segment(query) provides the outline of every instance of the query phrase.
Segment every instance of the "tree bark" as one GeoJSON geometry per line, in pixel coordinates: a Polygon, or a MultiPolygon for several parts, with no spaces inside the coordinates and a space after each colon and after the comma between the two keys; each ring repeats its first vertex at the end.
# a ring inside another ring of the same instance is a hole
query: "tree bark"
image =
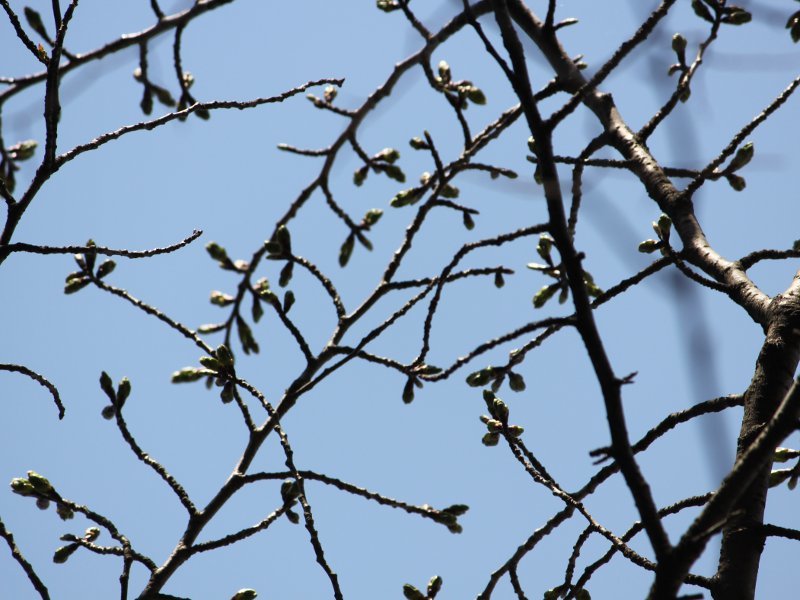
{"type": "MultiPolygon", "coordinates": [[[[770,309],[771,317],[765,341],[760,352],[752,381],[745,394],[745,405],[737,447],[737,459],[741,456],[772,417],[777,407],[791,386],[800,356],[800,298],[793,294],[775,296],[770,309]]],[[[749,600],[754,599],[760,560],[764,545],[762,527],[768,489],[768,480],[773,463],[769,461],[763,464],[753,480],[735,504],[730,519],[724,528],[720,556],[713,597],[717,600],[749,600]]]]}

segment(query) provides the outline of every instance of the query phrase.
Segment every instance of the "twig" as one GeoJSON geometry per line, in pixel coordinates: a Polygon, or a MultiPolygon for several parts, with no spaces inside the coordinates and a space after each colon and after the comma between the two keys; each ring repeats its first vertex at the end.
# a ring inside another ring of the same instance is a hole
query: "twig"
{"type": "Polygon", "coordinates": [[[63,419],[65,414],[65,408],[62,402],[57,388],[43,376],[25,366],[13,364],[0,364],[0,371],[18,372],[34,380],[47,389],[51,394],[59,412],[59,419],[63,419]]]}

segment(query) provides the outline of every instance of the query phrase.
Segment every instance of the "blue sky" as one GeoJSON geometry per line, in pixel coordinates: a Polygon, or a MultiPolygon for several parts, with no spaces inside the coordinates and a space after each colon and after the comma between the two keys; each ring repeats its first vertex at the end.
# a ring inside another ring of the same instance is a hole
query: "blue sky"
{"type": "MultiPolygon", "coordinates": [[[[49,477],[61,494],[111,518],[141,552],[162,563],[185,528],[183,509],[163,483],[133,457],[114,426],[99,416],[105,400],[97,383],[101,370],[134,383],[125,418],[141,446],[165,465],[202,507],[230,474],[247,439],[238,412],[200,384],[172,386],[169,375],[201,355],[194,345],[117,298],[90,287],[68,297],[62,293],[64,277],[75,268],[71,257],[15,254],[0,268],[0,362],[25,364],[57,384],[68,410],[62,422],[42,387],[18,375],[0,372],[0,408],[5,431],[0,442],[0,482],[33,469],[49,477]]],[[[425,520],[310,482],[307,489],[323,545],[347,598],[400,598],[404,582],[422,586],[435,573],[445,578],[439,599],[475,598],[496,568],[561,505],[548,491],[532,483],[505,447],[482,446],[484,400],[463,378],[474,369],[503,362],[525,337],[478,358],[446,382],[425,385],[408,407],[400,401],[404,377],[376,365],[352,362],[303,398],[283,421],[299,465],[417,505],[469,504],[460,536],[425,520]]],[[[53,245],[81,244],[90,238],[112,248],[147,249],[171,244],[202,228],[202,238],[177,253],[144,260],[120,260],[108,280],[191,327],[224,319],[228,312],[207,302],[212,289],[233,293],[239,280],[211,261],[202,246],[216,240],[235,258],[248,259],[271,233],[275,222],[319,170],[321,160],[280,153],[277,143],[323,149],[342,131],[347,119],[315,108],[300,95],[286,102],[245,111],[217,111],[207,123],[195,118],[117,140],[66,165],[45,185],[16,231],[15,241],[53,245]]],[[[184,33],[182,65],[196,77],[192,92],[199,100],[242,100],[273,95],[316,78],[345,77],[336,105],[355,109],[421,41],[399,13],[383,14],[370,1],[273,3],[240,0],[195,20],[184,33]]],[[[677,273],[666,270],[596,311],[598,324],[617,374],[639,372],[623,397],[634,439],[664,417],[707,398],[744,391],[749,381],[763,334],[741,309],[719,294],[686,286],[677,273]]],[[[692,93],[649,142],[654,155],[669,166],[701,168],[796,76],[797,52],[782,24],[796,4],[741,1],[755,15],[748,27],[723,29],[692,87],[692,93]]],[[[588,452],[609,442],[600,394],[578,335],[565,329],[531,353],[520,370],[529,385],[523,394],[501,389],[528,446],[567,490],[578,488],[595,470],[588,452]]],[[[731,260],[759,248],[789,248],[797,237],[797,98],[753,134],[757,154],[745,171],[747,190],[737,194],[724,182],[709,184],[695,196],[698,214],[712,244],[731,260]]],[[[373,207],[386,212],[370,234],[372,253],[357,245],[347,269],[338,267],[338,249],[348,232],[317,193],[290,226],[294,252],[308,258],[333,280],[348,311],[357,307],[376,285],[415,210],[388,206],[401,185],[373,173],[360,189],[351,183],[359,158],[345,148],[335,163],[330,185],[339,204],[356,220],[373,207]]],[[[427,222],[398,276],[410,279],[438,274],[460,245],[545,220],[544,200],[525,158],[527,133],[519,122],[479,158],[520,172],[513,182],[466,173],[457,180],[461,202],[480,211],[474,231],[465,230],[457,213],[440,209],[427,222]]],[[[433,326],[430,363],[445,367],[477,345],[540,317],[569,313],[553,301],[536,314],[530,298],[547,280],[524,266],[537,260],[534,237],[498,249],[475,252],[462,267],[508,266],[516,272],[499,291],[489,278],[472,278],[447,287],[433,326]]],[[[330,598],[330,586],[315,561],[305,530],[283,519],[241,544],[197,557],[182,567],[163,591],[192,599],[228,598],[239,588],[256,588],[262,598],[330,598]]],[[[628,173],[587,169],[576,243],[599,286],[606,288],[650,263],[636,249],[660,211],[628,173]]],[[[116,597],[120,560],[77,551],[65,566],[50,561],[63,533],[81,534],[90,523],[78,518],[66,523],[10,492],[0,494],[0,515],[55,597],[116,597]]],[[[460,132],[449,108],[414,68],[364,124],[357,139],[370,155],[393,146],[410,181],[431,168],[430,157],[408,147],[408,139],[429,130],[446,162],[459,156],[460,132]]],[[[681,427],[640,457],[659,506],[712,489],[733,457],[739,410],[681,427]]],[[[139,55],[131,48],[64,77],[59,152],[144,117],[138,107],[142,87],[131,77],[139,55]]],[[[706,28],[685,2],[680,2],[643,48],[604,83],[632,128],[642,125],[670,94],[671,34],[681,32],[689,41],[691,57],[706,28]]],[[[657,2],[562,0],[557,16],[581,19],[560,36],[570,54],[583,54],[592,73],[637,27],[657,2]]],[[[433,53],[432,61],[447,60],[456,79],[468,78],[485,91],[489,103],[466,111],[475,132],[515,102],[507,84],[468,27],[433,53]]],[[[238,372],[275,402],[303,366],[302,354],[273,314],[253,328],[262,352],[245,358],[236,344],[238,372]]],[[[154,23],[149,3],[82,0],[66,41],[71,52],[82,52],[154,23]]],[[[519,576],[531,599],[561,582],[572,544],[586,523],[575,519],[521,562],[519,576]]],[[[324,347],[336,318],[317,281],[299,272],[289,286],[298,298],[291,315],[316,352],[324,347]]],[[[253,524],[280,505],[278,483],[262,482],[240,492],[200,538],[207,541],[253,524]]],[[[3,106],[4,141],[43,140],[41,88],[31,88],[3,106]]],[[[618,557],[590,581],[592,598],[642,597],[652,578],[618,557]]],[[[408,363],[417,353],[425,312],[417,307],[368,347],[371,352],[408,363]]],[[[767,543],[758,597],[786,597],[797,551],[781,540],[767,543]]],[[[623,532],[635,519],[634,504],[617,478],[586,503],[604,525],[623,532]]],[[[0,76],[18,76],[38,70],[4,18],[0,20],[0,76]]],[[[556,132],[556,153],[574,156],[599,127],[592,117],[579,110],[556,132]]],[[[150,79],[176,93],[169,34],[150,44],[150,79]]],[[[770,295],[787,288],[797,268],[796,260],[754,267],[752,278],[770,295]]],[[[17,565],[1,550],[0,597],[35,598],[17,565]]],[[[770,494],[768,521],[797,528],[796,499],[783,487],[770,494]]],[[[395,291],[344,339],[352,344],[410,297],[395,291]]],[[[436,31],[461,2],[411,3],[427,27],[436,31]]],[[[255,470],[283,470],[283,454],[271,439],[256,460],[255,470]]],[[[552,75],[530,47],[533,87],[543,86],[552,75]]],[[[592,537],[582,553],[580,567],[606,552],[606,543],[592,537]]],[[[265,260],[256,273],[277,284],[280,263],[265,260]]],[[[673,540],[690,523],[688,513],[668,521],[673,540]]],[[[25,189],[39,155],[19,172],[18,189],[25,189]]],[[[696,565],[696,573],[711,574],[716,562],[709,556],[696,565]]],[[[132,590],[144,584],[145,570],[134,566],[132,590]]],[[[191,3],[163,1],[165,11],[176,12],[191,3]]],[[[649,544],[638,536],[631,546],[649,556],[649,544]]],[[[495,597],[513,597],[505,578],[495,597]]],[[[564,101],[558,97],[543,103],[546,113],[564,101]]],[[[46,16],[50,2],[29,2],[46,16]]],[[[568,193],[570,171],[560,169],[568,193]]]]}

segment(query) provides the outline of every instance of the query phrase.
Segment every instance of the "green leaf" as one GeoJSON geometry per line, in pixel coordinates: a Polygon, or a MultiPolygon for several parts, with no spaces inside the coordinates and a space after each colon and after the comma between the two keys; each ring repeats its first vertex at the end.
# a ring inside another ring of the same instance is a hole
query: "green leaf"
{"type": "Polygon", "coordinates": [[[217,243],[212,241],[205,246],[206,250],[212,259],[221,262],[226,262],[230,260],[227,254],[226,249],[217,243]]]}

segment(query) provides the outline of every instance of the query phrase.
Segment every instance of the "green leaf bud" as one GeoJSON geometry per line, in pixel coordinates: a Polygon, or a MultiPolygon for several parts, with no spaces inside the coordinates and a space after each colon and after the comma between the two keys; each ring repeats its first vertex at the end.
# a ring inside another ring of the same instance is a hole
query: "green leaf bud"
{"type": "Polygon", "coordinates": [[[450,82],[452,77],[450,67],[446,61],[442,60],[438,64],[438,73],[441,80],[445,84],[450,82]]]}
{"type": "Polygon", "coordinates": [[[258,323],[262,317],[264,313],[264,311],[260,301],[258,295],[253,295],[252,299],[251,314],[252,318],[255,323],[258,323]]]}
{"type": "Polygon", "coordinates": [[[220,392],[220,397],[221,401],[225,404],[229,403],[234,400],[235,396],[235,384],[230,381],[225,383],[220,392]]]}
{"type": "Polygon", "coordinates": [[[408,600],[426,600],[424,594],[411,584],[403,584],[403,593],[404,597],[408,600]]]}
{"type": "Polygon", "coordinates": [[[402,401],[406,404],[410,404],[414,399],[414,392],[415,378],[409,377],[406,382],[403,389],[402,394],[402,401]]]}
{"type": "Polygon", "coordinates": [[[56,506],[56,511],[58,516],[64,521],[74,519],[74,511],[70,507],[60,502],[56,506]]]}
{"type": "Polygon", "coordinates": [[[520,436],[524,432],[524,428],[520,426],[516,425],[508,425],[507,430],[510,437],[516,438],[520,436]]]}
{"type": "Polygon", "coordinates": [[[338,260],[340,266],[345,267],[348,263],[352,254],[354,247],[355,238],[355,234],[351,232],[346,238],[342,245],[341,244],[338,260]]]}
{"type": "Polygon", "coordinates": [[[378,9],[388,13],[396,10],[400,8],[400,6],[396,0],[376,0],[376,5],[378,9]]]}
{"type": "Polygon", "coordinates": [[[534,296],[532,300],[534,308],[542,308],[548,300],[557,292],[561,284],[551,284],[542,287],[534,296]]]}
{"type": "Polygon", "coordinates": [[[34,140],[26,140],[17,143],[6,149],[7,152],[12,160],[17,161],[23,161],[32,158],[38,145],[38,143],[34,140]]]}
{"type": "Polygon", "coordinates": [[[291,253],[291,235],[289,230],[285,225],[281,225],[276,231],[275,240],[278,242],[285,253],[291,253]]]}
{"type": "Polygon", "coordinates": [[[44,497],[40,497],[36,499],[36,505],[38,509],[44,511],[49,509],[51,503],[49,499],[44,497]]]}
{"type": "Polygon", "coordinates": [[[199,363],[204,367],[212,371],[218,372],[224,369],[219,360],[211,356],[203,356],[199,358],[199,363]]]}
{"type": "Polygon", "coordinates": [[[364,215],[363,222],[368,226],[373,226],[379,221],[383,214],[383,211],[380,209],[371,209],[364,215]]]}
{"type": "Polygon", "coordinates": [[[91,281],[89,278],[84,276],[84,277],[72,279],[70,282],[65,285],[64,292],[66,294],[70,294],[74,293],[87,286],[91,281]]]}
{"type": "Polygon", "coordinates": [[[675,33],[672,38],[672,43],[671,41],[672,48],[676,53],[681,61],[682,62],[686,62],[683,58],[687,45],[687,41],[685,37],[678,33],[675,33]]]}
{"type": "Polygon", "coordinates": [[[355,170],[353,176],[353,183],[357,186],[361,186],[367,178],[369,171],[369,165],[365,165],[355,170]]]}
{"type": "Polygon", "coordinates": [[[497,433],[503,430],[503,424],[499,421],[495,419],[491,419],[486,422],[487,430],[491,433],[497,433]]]}
{"type": "Polygon", "coordinates": [[[19,495],[24,496],[29,496],[33,495],[37,492],[31,482],[26,479],[20,478],[13,478],[10,483],[10,486],[13,492],[19,495]]]}
{"type": "Polygon", "coordinates": [[[253,600],[258,596],[256,590],[247,588],[248,589],[242,589],[237,592],[230,600],[253,600]]]}
{"type": "Polygon", "coordinates": [[[489,432],[484,435],[481,440],[482,444],[488,447],[492,447],[498,445],[500,437],[500,433],[495,433],[489,432]]]}
{"type": "Polygon", "coordinates": [[[171,379],[172,383],[181,383],[194,382],[209,374],[210,372],[204,369],[199,369],[192,367],[186,367],[173,373],[171,379]]]}
{"type": "Polygon", "coordinates": [[[323,97],[326,102],[330,104],[334,101],[338,94],[338,88],[332,85],[329,85],[324,88],[323,93],[323,97]]]}
{"type": "Polygon", "coordinates": [[[233,367],[234,363],[234,358],[231,352],[227,346],[222,344],[217,347],[215,351],[215,355],[217,359],[224,367],[229,369],[233,367]]]}
{"type": "Polygon", "coordinates": [[[489,411],[495,418],[503,423],[507,422],[509,414],[509,410],[506,404],[499,398],[495,397],[489,407],[489,411]]]}
{"type": "Polygon", "coordinates": [[[123,377],[120,381],[118,386],[116,395],[117,399],[117,405],[122,406],[129,396],[132,388],[131,382],[127,377],[123,377]]]}
{"type": "Polygon", "coordinates": [[[54,489],[48,479],[37,473],[34,471],[30,470],[27,472],[28,480],[38,494],[49,495],[53,493],[54,489]]]}
{"type": "Polygon", "coordinates": [[[90,527],[85,530],[84,539],[86,541],[91,542],[95,540],[100,536],[101,530],[97,527],[90,527]]]}
{"type": "Polygon", "coordinates": [[[512,391],[517,392],[521,392],[526,389],[526,385],[523,376],[517,373],[509,372],[508,374],[509,382],[509,386],[512,391]]]}
{"type": "Polygon", "coordinates": [[[498,271],[496,271],[494,277],[494,284],[497,289],[504,287],[505,283],[504,277],[502,272],[498,271]]]}
{"type": "Polygon", "coordinates": [[[101,279],[111,273],[115,269],[116,265],[115,261],[108,259],[103,262],[98,268],[96,274],[97,278],[101,279]]]}
{"type": "Polygon", "coordinates": [[[53,556],[53,562],[57,564],[61,564],[65,563],[68,559],[77,549],[79,545],[74,543],[69,545],[57,548],[53,556]]]}
{"type": "Polygon", "coordinates": [[[788,448],[782,447],[778,447],[775,451],[773,458],[773,462],[783,463],[795,458],[800,457],[800,451],[788,448]]]}
{"type": "Polygon", "coordinates": [[[101,389],[107,396],[113,404],[116,400],[116,394],[113,387],[113,383],[110,376],[104,371],[102,371],[99,381],[101,389]]]}
{"type": "Polygon", "coordinates": [[[295,302],[295,295],[291,290],[287,290],[284,296],[283,309],[284,313],[288,313],[294,304],[295,302]]]}
{"type": "Polygon", "coordinates": [[[212,241],[205,246],[206,250],[212,259],[221,262],[225,262],[229,260],[226,249],[217,243],[212,241]]]}
{"type": "Polygon", "coordinates": [[[416,203],[421,197],[421,191],[415,188],[408,189],[398,192],[391,201],[390,205],[395,208],[403,207],[409,205],[416,203]]]}
{"type": "Polygon", "coordinates": [[[399,151],[393,148],[385,148],[373,156],[374,160],[386,162],[392,164],[396,162],[400,157],[399,151]]]}
{"type": "Polygon", "coordinates": [[[466,381],[467,384],[472,387],[480,387],[486,385],[490,380],[494,374],[494,368],[490,366],[474,372],[467,376],[466,381]]]}
{"type": "Polygon", "coordinates": [[[691,6],[697,16],[706,21],[712,23],[714,22],[714,18],[708,8],[705,6],[701,0],[692,0],[691,6]]]}
{"type": "Polygon", "coordinates": [[[752,20],[752,14],[740,7],[736,6],[726,6],[724,10],[728,13],[721,18],[721,22],[737,26],[748,23],[752,20]]]}
{"type": "Polygon", "coordinates": [[[467,230],[471,230],[475,228],[475,223],[471,215],[467,212],[462,212],[463,225],[467,230]]]}
{"type": "Polygon", "coordinates": [[[485,95],[482,90],[474,86],[468,86],[465,91],[467,96],[470,101],[477,105],[485,105],[487,101],[485,95]]]}
{"type": "Polygon", "coordinates": [[[227,306],[231,304],[235,301],[234,297],[228,294],[216,290],[211,292],[210,298],[210,302],[215,305],[222,307],[227,306]]]}
{"type": "Polygon", "coordinates": [[[451,199],[459,198],[460,191],[457,187],[447,184],[442,187],[440,191],[440,196],[444,198],[451,199]]]}
{"type": "Polygon", "coordinates": [[[753,142],[748,142],[739,148],[725,171],[734,172],[742,168],[750,162],[754,155],[754,146],[753,142]]]}
{"type": "Polygon", "coordinates": [[[440,576],[436,575],[429,580],[427,587],[427,594],[429,598],[434,598],[442,588],[443,580],[440,576]]]}
{"type": "Polygon", "coordinates": [[[404,173],[400,167],[391,164],[381,165],[381,171],[385,174],[391,179],[403,183],[406,181],[406,177],[404,173]]]}
{"type": "Polygon", "coordinates": [[[652,253],[661,248],[663,244],[659,240],[647,239],[640,243],[638,247],[639,252],[648,254],[652,253]]]}
{"type": "Polygon", "coordinates": [[[285,266],[282,269],[279,276],[279,287],[286,287],[290,282],[292,278],[293,274],[293,262],[287,262],[285,266]]]}
{"type": "Polygon", "coordinates": [[[769,487],[771,488],[780,485],[786,481],[792,474],[792,469],[781,469],[777,470],[773,470],[770,474],[769,479],[769,487]]]}
{"type": "Polygon", "coordinates": [[[725,176],[726,179],[731,188],[738,192],[744,190],[746,187],[746,182],[745,178],[734,173],[727,173],[725,176]]]}
{"type": "Polygon", "coordinates": [[[101,416],[106,420],[110,420],[114,418],[116,414],[116,406],[110,404],[103,407],[101,411],[101,416]]]}
{"type": "Polygon", "coordinates": [[[413,149],[418,150],[422,150],[429,149],[429,146],[426,141],[419,137],[415,137],[409,140],[409,144],[413,149]]]}

